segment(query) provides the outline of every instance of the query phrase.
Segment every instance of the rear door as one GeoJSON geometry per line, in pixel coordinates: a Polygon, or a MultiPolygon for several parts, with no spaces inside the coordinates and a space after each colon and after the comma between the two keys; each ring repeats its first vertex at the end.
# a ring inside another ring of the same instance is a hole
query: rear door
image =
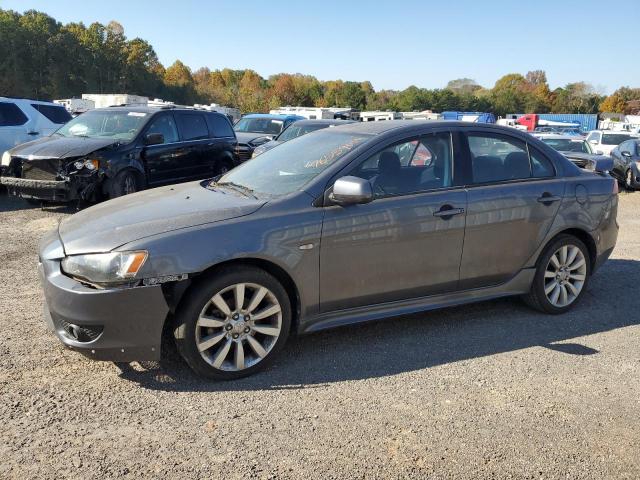
{"type": "Polygon", "coordinates": [[[504,283],[520,271],[538,248],[549,230],[564,195],[565,181],[557,176],[552,162],[539,151],[518,138],[506,134],[471,130],[466,131],[468,150],[467,182],[468,202],[465,236],[460,273],[460,289],[467,289],[504,283]]]}
{"type": "Polygon", "coordinates": [[[211,165],[209,153],[209,144],[211,141],[209,137],[209,131],[204,112],[195,111],[191,112],[180,111],[174,113],[176,118],[182,141],[182,147],[186,153],[182,165],[181,173],[187,178],[195,179],[211,176],[211,165]]]}
{"type": "Polygon", "coordinates": [[[210,136],[209,140],[206,145],[205,158],[207,169],[207,176],[211,177],[225,172],[234,167],[234,154],[237,141],[231,124],[227,117],[218,113],[207,113],[206,118],[210,136]]]}
{"type": "Polygon", "coordinates": [[[383,147],[344,174],[368,179],[372,184],[376,198],[368,204],[325,207],[321,244],[320,277],[320,311],[326,312],[424,296],[455,290],[458,282],[465,222],[466,193],[463,187],[456,187],[452,180],[454,151],[450,131],[408,138],[383,147]]]}

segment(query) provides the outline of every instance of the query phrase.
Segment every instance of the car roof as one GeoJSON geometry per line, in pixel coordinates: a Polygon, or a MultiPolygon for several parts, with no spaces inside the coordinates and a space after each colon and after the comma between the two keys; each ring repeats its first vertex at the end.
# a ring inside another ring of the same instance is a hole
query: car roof
{"type": "Polygon", "coordinates": [[[9,102],[27,102],[33,104],[50,105],[64,108],[64,106],[60,104],[53,102],[49,101],[32,99],[28,98],[18,97],[4,96],[0,96],[0,101],[9,102]]]}
{"type": "Polygon", "coordinates": [[[283,120],[296,119],[303,120],[306,118],[298,115],[288,114],[265,114],[255,113],[253,114],[248,114],[243,116],[242,118],[261,118],[279,120],[283,120]]]}
{"type": "Polygon", "coordinates": [[[116,106],[92,109],[88,111],[116,111],[128,112],[151,113],[155,113],[163,111],[194,112],[200,113],[215,114],[225,116],[223,113],[200,109],[172,107],[161,107],[141,105],[124,105],[120,106],[116,106]]]}
{"type": "Polygon", "coordinates": [[[330,119],[306,119],[295,122],[295,125],[300,126],[308,125],[312,126],[317,125],[337,125],[357,123],[357,122],[352,120],[330,119]]]}
{"type": "Polygon", "coordinates": [[[542,140],[543,139],[562,139],[574,141],[585,141],[585,139],[584,138],[575,136],[558,134],[548,133],[544,133],[542,134],[535,134],[534,136],[542,140]]]}
{"type": "Polygon", "coordinates": [[[499,130],[520,136],[524,133],[511,127],[507,127],[493,124],[445,120],[424,121],[410,120],[389,120],[387,121],[356,122],[338,126],[331,130],[361,134],[377,135],[393,131],[410,131],[418,129],[422,129],[426,127],[433,128],[444,127],[448,128],[465,127],[471,127],[479,129],[488,129],[499,130]]]}

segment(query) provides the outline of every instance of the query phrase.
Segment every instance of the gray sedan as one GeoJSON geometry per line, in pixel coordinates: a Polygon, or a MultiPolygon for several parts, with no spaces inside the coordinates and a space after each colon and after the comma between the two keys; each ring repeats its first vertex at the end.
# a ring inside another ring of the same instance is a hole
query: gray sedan
{"type": "Polygon", "coordinates": [[[69,217],[44,239],[40,251],[40,268],[45,292],[47,324],[64,344],[95,359],[124,361],[160,359],[163,329],[171,330],[183,359],[199,374],[216,379],[230,379],[252,374],[270,363],[292,332],[308,333],[332,327],[518,294],[535,309],[551,314],[562,314],[579,303],[592,275],[611,253],[617,240],[617,183],[605,173],[583,171],[550,147],[527,134],[505,127],[455,122],[392,121],[351,124],[323,130],[295,138],[216,179],[158,188],[102,203],[69,217]]]}

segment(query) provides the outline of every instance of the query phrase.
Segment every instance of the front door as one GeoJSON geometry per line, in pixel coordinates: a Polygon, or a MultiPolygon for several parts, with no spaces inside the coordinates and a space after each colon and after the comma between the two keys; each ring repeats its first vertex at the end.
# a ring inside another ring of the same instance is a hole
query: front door
{"type": "Polygon", "coordinates": [[[565,185],[563,178],[556,178],[553,164],[541,152],[517,138],[507,135],[484,132],[469,132],[467,135],[472,178],[468,187],[468,203],[464,246],[460,271],[460,289],[466,289],[493,285],[505,282],[520,271],[538,248],[550,228],[563,197],[565,185]]]}
{"type": "Polygon", "coordinates": [[[371,203],[358,205],[325,207],[320,257],[320,310],[325,312],[412,298],[454,290],[457,286],[465,223],[466,193],[464,189],[452,187],[453,157],[451,134],[446,131],[405,140],[386,147],[361,163],[348,174],[368,179],[373,186],[375,197],[371,203]]]}
{"type": "Polygon", "coordinates": [[[187,163],[187,150],[180,140],[173,113],[167,112],[159,114],[150,122],[149,126],[145,132],[145,135],[154,133],[163,135],[164,142],[161,144],[151,145],[144,147],[143,154],[148,177],[148,181],[150,185],[157,185],[169,183],[184,175],[183,170],[187,163]]]}

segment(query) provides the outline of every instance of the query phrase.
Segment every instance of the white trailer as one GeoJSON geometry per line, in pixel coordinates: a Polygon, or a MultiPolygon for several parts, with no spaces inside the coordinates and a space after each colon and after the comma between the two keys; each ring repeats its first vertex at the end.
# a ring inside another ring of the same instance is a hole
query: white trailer
{"type": "Polygon", "coordinates": [[[120,105],[147,105],[149,101],[148,97],[128,94],[82,94],[82,99],[86,100],[90,100],[94,102],[95,108],[102,108],[120,105]]]}
{"type": "Polygon", "coordinates": [[[364,122],[375,121],[398,120],[402,119],[402,115],[400,112],[382,111],[364,111],[366,112],[361,112],[359,116],[360,120],[364,122]]]}
{"type": "Polygon", "coordinates": [[[308,119],[332,119],[336,117],[330,108],[312,107],[304,107],[296,106],[298,107],[287,106],[270,110],[270,114],[298,115],[308,119]]]}

